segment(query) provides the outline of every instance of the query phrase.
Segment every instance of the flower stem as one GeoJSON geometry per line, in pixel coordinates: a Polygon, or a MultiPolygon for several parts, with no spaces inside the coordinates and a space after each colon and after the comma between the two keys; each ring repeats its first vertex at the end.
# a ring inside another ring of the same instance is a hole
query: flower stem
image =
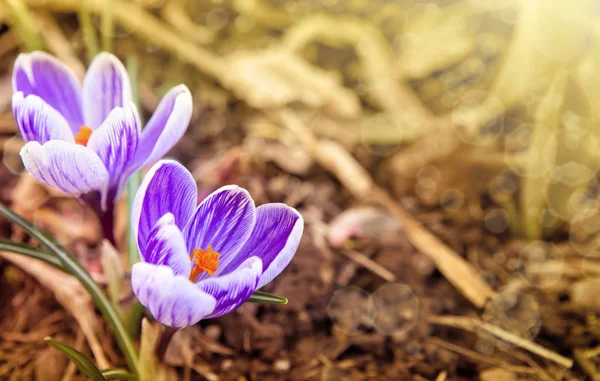
{"type": "Polygon", "coordinates": [[[170,342],[174,335],[178,330],[178,329],[166,326],[163,326],[163,330],[156,346],[155,352],[158,359],[162,364],[167,349],[170,342]]]}
{"type": "Polygon", "coordinates": [[[117,249],[116,240],[114,234],[114,206],[109,206],[106,211],[101,214],[100,218],[105,238],[117,249]]]}
{"type": "MultiPolygon", "coordinates": [[[[96,214],[101,224],[105,238],[117,249],[116,240],[114,234],[114,213],[115,205],[111,202],[109,202],[104,211],[102,207],[101,196],[99,192],[91,192],[82,196],[81,200],[87,204],[96,214]]],[[[108,199],[112,200],[113,198],[111,194],[109,194],[108,199]]]]}

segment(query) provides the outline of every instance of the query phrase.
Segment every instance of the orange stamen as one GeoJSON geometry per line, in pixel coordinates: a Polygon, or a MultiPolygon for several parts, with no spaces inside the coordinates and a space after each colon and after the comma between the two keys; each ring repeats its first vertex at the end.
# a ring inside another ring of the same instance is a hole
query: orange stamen
{"type": "Polygon", "coordinates": [[[92,134],[93,130],[88,127],[84,125],[83,124],[74,139],[76,144],[81,144],[79,145],[87,146],[89,140],[92,134]]]}
{"type": "Polygon", "coordinates": [[[200,249],[194,249],[190,257],[193,266],[189,278],[190,281],[194,282],[199,275],[204,271],[211,275],[217,270],[219,262],[219,258],[220,254],[213,251],[212,245],[209,245],[206,250],[200,249]]]}

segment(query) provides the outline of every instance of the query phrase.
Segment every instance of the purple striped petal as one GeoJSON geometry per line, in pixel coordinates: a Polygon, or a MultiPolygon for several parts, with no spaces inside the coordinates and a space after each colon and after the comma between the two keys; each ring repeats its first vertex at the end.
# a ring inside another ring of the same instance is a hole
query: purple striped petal
{"type": "Polygon", "coordinates": [[[198,287],[204,292],[213,296],[217,302],[215,309],[207,318],[214,318],[224,315],[233,311],[246,302],[256,289],[263,269],[262,262],[259,257],[250,257],[245,261],[235,270],[227,275],[210,277],[203,280],[197,283],[198,287]]]}
{"type": "Polygon", "coordinates": [[[129,173],[130,172],[128,168],[134,158],[138,145],[141,128],[141,122],[136,108],[133,102],[129,102],[124,108],[118,107],[112,110],[106,119],[92,134],[88,142],[87,147],[97,153],[107,169],[109,173],[109,187],[115,191],[114,197],[116,198],[125,184],[129,173]]]}
{"type": "Polygon", "coordinates": [[[22,92],[18,92],[13,95],[12,100],[13,113],[23,139],[27,142],[32,141],[36,141],[43,144],[50,140],[61,140],[73,142],[74,136],[68,123],[62,115],[43,101],[40,97],[33,95],[24,96],[22,92]]]}
{"type": "Polygon", "coordinates": [[[92,151],[83,146],[62,141],[52,140],[43,145],[33,141],[28,143],[22,148],[20,153],[26,169],[39,181],[68,193],[76,196],[96,190],[104,194],[108,181],[108,173],[99,157],[92,151]]]}
{"type": "Polygon", "coordinates": [[[161,217],[167,213],[173,213],[175,224],[179,229],[183,230],[193,212],[197,202],[197,189],[196,184],[190,172],[177,162],[169,160],[163,160],[154,165],[146,175],[137,193],[132,210],[132,229],[137,240],[140,251],[144,251],[150,230],[161,217]]]}
{"type": "Polygon", "coordinates": [[[33,94],[39,96],[51,107],[64,116],[75,135],[83,123],[81,92],[81,86],[73,71],[59,60],[46,53],[37,51],[26,54],[20,54],[15,62],[12,79],[13,91],[17,92],[21,91],[26,96],[33,94]]]}
{"type": "Polygon", "coordinates": [[[191,269],[191,262],[186,247],[185,241],[180,229],[175,224],[174,217],[172,213],[167,213],[159,219],[151,230],[148,235],[148,242],[145,250],[140,252],[141,258],[144,262],[156,265],[165,265],[169,267],[173,270],[175,275],[180,275],[189,276],[191,269]]]}
{"type": "Polygon", "coordinates": [[[87,72],[83,82],[83,111],[85,124],[92,129],[95,129],[102,124],[112,110],[116,107],[125,107],[128,103],[132,101],[132,93],[130,81],[126,70],[122,63],[112,54],[103,52],[97,55],[92,62],[87,72]]]}
{"type": "Polygon", "coordinates": [[[176,276],[171,268],[164,266],[158,266],[147,263],[136,263],[132,269],[132,288],[140,303],[146,307],[159,322],[170,327],[179,328],[193,325],[213,312],[216,304],[214,297],[205,293],[183,276],[176,276]]]}
{"type": "MultiPolygon", "coordinates": [[[[190,253],[196,248],[205,249],[211,244],[213,250],[220,253],[220,266],[226,267],[246,241],[250,235],[255,223],[255,209],[254,202],[246,190],[237,186],[232,185],[222,187],[211,194],[200,204],[184,229],[188,249],[190,253]]],[[[199,279],[207,277],[204,272],[199,279]]]]}
{"type": "Polygon", "coordinates": [[[184,85],[180,85],[171,89],[162,99],[150,120],[148,122],[143,130],[140,148],[137,161],[140,166],[154,163],[160,159],[176,144],[183,135],[187,129],[192,115],[192,97],[188,88],[184,85]]]}
{"type": "Polygon", "coordinates": [[[249,239],[237,255],[234,261],[230,262],[226,268],[222,268],[219,274],[226,274],[233,270],[247,258],[253,256],[259,256],[263,263],[263,273],[260,278],[258,288],[262,287],[282,272],[292,259],[296,251],[303,232],[304,222],[300,214],[294,209],[284,204],[272,203],[258,207],[255,227],[249,239]]]}

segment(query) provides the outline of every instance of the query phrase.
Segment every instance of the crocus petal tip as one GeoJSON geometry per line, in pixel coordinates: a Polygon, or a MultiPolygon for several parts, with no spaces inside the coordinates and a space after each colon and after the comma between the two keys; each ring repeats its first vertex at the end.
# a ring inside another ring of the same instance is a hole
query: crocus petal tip
{"type": "Polygon", "coordinates": [[[93,129],[101,125],[113,108],[118,107],[125,107],[132,99],[132,92],[130,80],[126,69],[120,60],[112,54],[104,52],[97,55],[91,63],[87,71],[84,79],[82,88],[83,102],[83,113],[85,124],[93,129]]]}
{"type": "Polygon", "coordinates": [[[193,325],[213,312],[216,305],[215,298],[201,290],[183,276],[176,276],[172,269],[167,266],[139,262],[132,267],[132,288],[140,303],[146,307],[158,321],[165,325],[175,328],[181,328],[193,325]]]}
{"type": "Polygon", "coordinates": [[[98,156],[93,152],[84,147],[59,140],[52,140],[42,145],[36,141],[29,142],[21,149],[20,154],[26,169],[39,181],[70,194],[77,196],[93,191],[98,191],[102,194],[106,193],[108,178],[108,171],[98,156]]]}
{"type": "Polygon", "coordinates": [[[36,95],[31,94],[26,96],[21,92],[16,92],[12,98],[12,108],[14,117],[22,137],[25,142],[36,141],[43,144],[51,140],[73,141],[73,135],[68,123],[62,115],[36,95]]]}
{"type": "Polygon", "coordinates": [[[189,171],[178,162],[171,160],[162,160],[152,166],[145,176],[136,194],[132,210],[131,219],[132,229],[140,250],[144,249],[150,231],[158,219],[168,212],[174,213],[176,225],[182,230],[193,212],[197,202],[197,189],[195,180],[189,171]]]}

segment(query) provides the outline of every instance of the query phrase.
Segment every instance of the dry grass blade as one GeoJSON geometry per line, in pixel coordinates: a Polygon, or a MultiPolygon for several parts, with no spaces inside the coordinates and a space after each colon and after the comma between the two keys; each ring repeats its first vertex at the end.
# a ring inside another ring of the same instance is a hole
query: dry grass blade
{"type": "Polygon", "coordinates": [[[293,17],[289,13],[274,8],[271,3],[263,0],[234,0],[232,5],[238,12],[256,20],[257,22],[265,25],[271,28],[280,29],[287,27],[293,23],[293,17]]]}
{"type": "Polygon", "coordinates": [[[356,94],[345,88],[336,77],[325,71],[309,64],[299,56],[288,51],[277,49],[267,49],[256,51],[239,51],[224,57],[230,70],[228,77],[229,87],[238,97],[245,100],[250,106],[261,109],[266,109],[280,107],[297,102],[304,104],[311,108],[317,109],[321,108],[335,115],[345,118],[356,118],[361,113],[360,102],[356,94]]]}
{"type": "Polygon", "coordinates": [[[410,79],[424,78],[435,72],[456,64],[472,53],[476,49],[477,41],[475,34],[469,31],[467,19],[471,16],[477,8],[466,2],[462,2],[453,6],[441,7],[431,3],[417,6],[407,12],[404,33],[400,38],[402,46],[397,61],[397,69],[398,77],[410,79]]]}
{"type": "MultiPolygon", "coordinates": [[[[227,83],[227,69],[222,60],[208,51],[201,48],[189,41],[180,37],[177,32],[170,28],[163,22],[135,4],[130,2],[114,0],[114,20],[125,29],[146,41],[177,56],[183,61],[187,61],[201,71],[216,78],[223,83],[227,83]]],[[[79,5],[79,0],[26,0],[27,4],[32,7],[61,12],[77,12],[79,5]]],[[[89,11],[97,14],[102,12],[102,2],[98,0],[89,0],[89,11]]]]}
{"type": "Polygon", "coordinates": [[[215,37],[215,33],[208,28],[193,22],[186,13],[185,8],[185,2],[181,1],[170,1],[163,7],[161,14],[165,20],[169,22],[172,26],[180,31],[182,35],[186,36],[199,44],[208,44],[214,42],[215,37]]]}
{"type": "Polygon", "coordinates": [[[351,250],[342,250],[341,253],[349,258],[353,261],[359,264],[375,274],[388,282],[394,282],[396,279],[395,275],[384,267],[366,256],[358,252],[351,250]]]}
{"type": "Polygon", "coordinates": [[[409,86],[397,83],[392,51],[384,37],[378,29],[358,18],[348,17],[334,17],[322,15],[315,15],[306,18],[287,31],[282,45],[291,51],[298,52],[307,44],[316,40],[323,41],[332,45],[343,45],[347,44],[353,46],[357,53],[361,67],[362,74],[368,86],[369,93],[381,108],[391,117],[403,139],[411,140],[420,135],[432,126],[433,116],[424,106],[409,86]]]}
{"type": "Polygon", "coordinates": [[[468,331],[475,332],[478,330],[482,330],[506,342],[524,349],[532,353],[564,366],[566,368],[571,368],[573,365],[573,360],[560,355],[541,346],[529,340],[524,339],[510,332],[504,330],[493,325],[473,318],[456,316],[434,316],[429,318],[429,321],[434,324],[460,328],[468,331]]]}
{"type": "Polygon", "coordinates": [[[426,229],[416,220],[393,200],[389,196],[386,192],[379,188],[374,191],[373,200],[378,202],[389,209],[391,213],[401,221],[407,234],[413,245],[434,260],[437,267],[450,283],[459,290],[463,296],[476,306],[480,308],[484,306],[485,302],[495,294],[488,284],[481,278],[475,268],[426,229]]]}
{"type": "Polygon", "coordinates": [[[156,360],[155,349],[160,336],[160,324],[154,324],[154,325],[144,318],[142,321],[140,349],[140,368],[139,381],[166,381],[166,374],[165,367],[156,360]]]}
{"type": "Polygon", "coordinates": [[[594,363],[590,359],[586,357],[585,351],[578,349],[574,349],[574,355],[575,359],[584,372],[590,377],[592,381],[600,381],[600,372],[598,372],[597,368],[594,363]]]}
{"type": "Polygon", "coordinates": [[[436,381],[445,381],[447,377],[447,372],[443,371],[439,373],[435,380],[436,381]]]}
{"type": "Polygon", "coordinates": [[[341,146],[333,142],[322,142],[316,139],[297,117],[290,111],[280,111],[271,113],[272,118],[277,121],[296,134],[299,139],[320,164],[335,175],[346,188],[356,197],[361,200],[378,202],[385,207],[400,221],[413,245],[434,260],[438,268],[450,283],[460,291],[462,295],[477,307],[483,307],[487,299],[494,295],[494,291],[479,277],[477,271],[467,262],[428,231],[417,221],[394,201],[389,196],[384,190],[375,185],[369,173],[341,146]]]}
{"type": "Polygon", "coordinates": [[[583,356],[588,359],[600,355],[600,346],[599,346],[592,348],[588,349],[583,352],[583,356]]]}
{"type": "Polygon", "coordinates": [[[435,337],[427,338],[427,342],[470,358],[479,362],[496,366],[516,373],[535,374],[535,370],[529,367],[516,365],[511,364],[493,357],[484,355],[478,352],[467,349],[435,337]]]}
{"type": "Polygon", "coordinates": [[[54,293],[57,300],[77,321],[87,340],[97,363],[100,368],[108,368],[110,365],[105,355],[101,345],[96,335],[96,328],[97,322],[93,304],[90,296],[79,282],[73,277],[38,260],[11,253],[0,252],[0,256],[8,260],[22,269],[54,293]]]}

